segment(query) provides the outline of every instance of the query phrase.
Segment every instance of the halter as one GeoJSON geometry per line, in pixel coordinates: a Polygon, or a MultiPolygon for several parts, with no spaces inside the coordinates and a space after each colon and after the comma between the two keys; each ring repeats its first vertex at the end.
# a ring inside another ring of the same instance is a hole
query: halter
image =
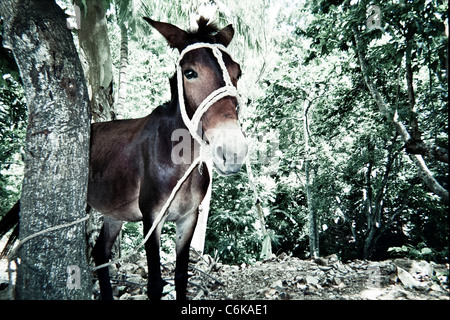
{"type": "Polygon", "coordinates": [[[197,132],[198,126],[202,116],[212,105],[221,99],[228,96],[236,97],[239,106],[242,100],[232,82],[224,61],[223,58],[222,52],[229,54],[224,46],[220,44],[201,43],[201,42],[187,46],[180,54],[177,66],[177,76],[178,96],[182,118],[191,135],[200,145],[200,155],[202,156],[208,148],[208,145],[197,132]],[[190,120],[188,117],[184,100],[183,81],[183,76],[181,66],[181,61],[186,53],[200,48],[207,48],[211,49],[221,68],[225,85],[214,91],[205,98],[199,106],[190,120]]]}

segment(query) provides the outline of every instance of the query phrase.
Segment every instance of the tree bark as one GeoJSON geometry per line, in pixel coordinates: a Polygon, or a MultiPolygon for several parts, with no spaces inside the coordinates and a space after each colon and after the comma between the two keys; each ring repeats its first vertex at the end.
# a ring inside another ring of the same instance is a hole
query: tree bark
{"type": "MultiPolygon", "coordinates": [[[[401,121],[399,121],[397,112],[393,113],[385,102],[383,98],[369,76],[367,68],[367,63],[361,44],[359,32],[355,26],[353,30],[356,46],[356,52],[358,56],[362,72],[367,88],[375,101],[381,113],[387,117],[394,125],[405,143],[411,142],[411,137],[408,131],[401,121]]],[[[410,154],[409,156],[414,163],[418,171],[418,175],[431,191],[448,202],[449,200],[449,192],[439,184],[433,176],[432,172],[429,170],[421,154],[410,154]]]]}
{"type": "Polygon", "coordinates": [[[118,92],[117,101],[115,109],[119,110],[124,108],[127,90],[127,80],[128,58],[128,29],[123,22],[119,24],[121,35],[120,60],[118,92]]]}
{"type": "Polygon", "coordinates": [[[311,258],[315,259],[319,257],[319,233],[318,228],[317,217],[316,213],[314,209],[311,190],[309,161],[309,140],[308,119],[307,115],[309,108],[310,104],[310,100],[306,99],[304,103],[304,135],[305,157],[305,185],[307,201],[308,213],[309,235],[309,240],[310,252],[311,258]]]}
{"type": "Polygon", "coordinates": [[[85,65],[86,72],[85,72],[88,83],[89,96],[91,103],[91,114],[94,122],[101,121],[107,121],[115,118],[114,106],[113,85],[112,56],[111,56],[106,17],[106,2],[102,0],[90,0],[85,2],[86,6],[83,5],[83,1],[75,1],[81,10],[81,28],[78,32],[80,47],[87,63],[85,65]]]}
{"type": "MultiPolygon", "coordinates": [[[[0,7],[5,23],[4,34],[18,64],[26,94],[29,117],[26,140],[26,150],[24,179],[22,188],[20,222],[20,240],[50,227],[73,222],[85,217],[88,170],[89,140],[89,104],[87,90],[81,64],[70,32],[66,27],[66,17],[61,8],[52,1],[36,0],[1,0],[0,7]]],[[[90,272],[86,257],[85,224],[79,223],[68,227],[43,234],[23,243],[18,253],[20,259],[16,287],[16,299],[91,299],[91,283],[90,272]]]]}
{"type": "Polygon", "coordinates": [[[379,237],[388,229],[383,224],[382,214],[383,212],[383,201],[388,187],[389,177],[392,167],[397,156],[397,154],[394,149],[398,134],[395,134],[391,145],[388,150],[387,160],[382,180],[377,183],[372,183],[372,164],[373,158],[371,154],[375,148],[373,144],[369,142],[368,150],[369,154],[369,160],[368,169],[366,173],[366,190],[367,230],[364,241],[363,252],[363,259],[370,259],[379,237]],[[375,185],[377,189],[374,195],[375,185]]]}

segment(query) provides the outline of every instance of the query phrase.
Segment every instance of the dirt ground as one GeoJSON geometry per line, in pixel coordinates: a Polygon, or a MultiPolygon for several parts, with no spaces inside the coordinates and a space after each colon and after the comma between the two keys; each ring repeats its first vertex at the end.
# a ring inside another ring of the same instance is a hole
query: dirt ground
{"type": "MultiPolygon", "coordinates": [[[[269,260],[256,262],[252,265],[227,265],[214,260],[210,255],[196,256],[190,263],[190,276],[187,295],[189,300],[449,300],[449,266],[423,261],[415,261],[407,259],[397,259],[382,261],[366,261],[356,260],[343,263],[335,255],[311,261],[282,254],[269,260]]],[[[129,261],[118,264],[110,269],[115,299],[120,300],[147,300],[147,263],[144,254],[135,254],[129,261]]],[[[163,300],[172,300],[176,298],[173,278],[175,266],[174,262],[168,262],[162,265],[163,279],[168,283],[164,288],[163,300]]],[[[8,299],[8,279],[6,271],[6,261],[0,260],[0,299],[8,299]]],[[[92,299],[98,299],[98,282],[94,279],[92,299]]]]}
{"type": "MultiPolygon", "coordinates": [[[[448,280],[449,270],[448,265],[441,265],[430,262],[405,259],[388,260],[379,262],[358,260],[343,263],[334,255],[314,261],[300,259],[283,254],[277,257],[250,265],[243,264],[239,266],[221,264],[207,255],[197,257],[191,265],[187,299],[196,300],[223,300],[227,299],[238,300],[449,300],[449,292],[448,280]]],[[[138,254],[134,262],[126,262],[113,272],[115,297],[122,300],[146,300],[146,259],[138,254]]],[[[174,263],[170,262],[163,265],[163,279],[169,283],[164,289],[164,300],[176,299],[173,282],[174,263]]],[[[98,284],[93,290],[98,290],[98,284]]],[[[94,298],[98,295],[94,292],[94,298]]]]}

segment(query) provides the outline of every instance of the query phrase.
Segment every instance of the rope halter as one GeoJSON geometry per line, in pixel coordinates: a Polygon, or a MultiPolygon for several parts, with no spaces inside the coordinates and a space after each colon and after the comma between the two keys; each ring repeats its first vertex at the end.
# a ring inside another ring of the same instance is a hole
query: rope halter
{"type": "Polygon", "coordinates": [[[225,47],[220,44],[213,44],[200,42],[187,46],[180,54],[177,66],[177,78],[178,96],[182,118],[191,135],[200,145],[200,155],[202,156],[208,150],[208,145],[197,132],[199,123],[200,123],[202,115],[215,103],[221,99],[228,96],[234,97],[237,99],[238,105],[241,105],[242,100],[238,93],[236,88],[232,83],[231,79],[223,59],[222,51],[229,54],[225,47]],[[225,85],[214,91],[204,99],[195,112],[191,119],[188,117],[184,99],[183,73],[181,67],[181,62],[185,54],[193,50],[199,49],[202,48],[207,48],[211,49],[221,68],[225,85]]]}

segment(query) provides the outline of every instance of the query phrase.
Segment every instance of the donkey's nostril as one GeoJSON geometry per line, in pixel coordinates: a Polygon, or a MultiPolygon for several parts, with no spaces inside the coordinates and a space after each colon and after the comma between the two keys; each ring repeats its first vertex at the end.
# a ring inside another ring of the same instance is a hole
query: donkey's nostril
{"type": "Polygon", "coordinates": [[[219,159],[223,160],[223,161],[224,166],[226,162],[225,153],[223,152],[223,148],[221,146],[217,146],[216,149],[216,158],[219,159]]]}

